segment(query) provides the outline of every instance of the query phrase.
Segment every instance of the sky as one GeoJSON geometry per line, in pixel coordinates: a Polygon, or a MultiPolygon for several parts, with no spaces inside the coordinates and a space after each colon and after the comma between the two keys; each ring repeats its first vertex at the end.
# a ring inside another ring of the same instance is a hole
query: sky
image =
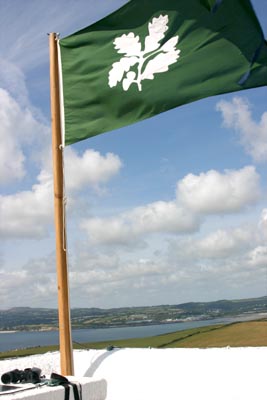
{"type": "MultiPolygon", "coordinates": [[[[263,87],[209,98],[180,107],[139,123],[80,142],[65,149],[65,174],[67,198],[67,221],[70,300],[71,307],[99,307],[103,308],[181,303],[191,301],[209,301],[263,296],[267,294],[267,172],[267,88],[263,87]]],[[[57,284],[55,258],[55,240],[53,218],[53,191],[51,149],[48,32],[57,32],[63,37],[96,21],[125,4],[126,0],[104,0],[97,2],[90,0],[0,0],[0,222],[0,309],[20,306],[43,307],[57,307],[57,284]]],[[[251,0],[267,38],[267,0],[251,0]]]]}

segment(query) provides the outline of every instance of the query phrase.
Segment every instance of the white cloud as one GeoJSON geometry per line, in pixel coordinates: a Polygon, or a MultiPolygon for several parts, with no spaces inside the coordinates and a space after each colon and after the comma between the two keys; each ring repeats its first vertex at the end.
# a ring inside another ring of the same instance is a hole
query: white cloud
{"type": "Polygon", "coordinates": [[[168,241],[169,247],[166,252],[167,258],[170,265],[176,265],[178,269],[185,270],[189,276],[191,276],[193,281],[195,276],[205,275],[207,279],[211,282],[215,279],[220,280],[222,285],[226,285],[240,287],[249,285],[250,280],[262,287],[261,281],[266,273],[267,251],[265,244],[265,240],[260,225],[255,223],[250,225],[246,224],[231,228],[225,229],[219,229],[204,236],[193,236],[186,238],[173,238],[168,241]]]}
{"type": "Polygon", "coordinates": [[[157,288],[163,278],[164,274],[168,273],[167,267],[159,260],[137,258],[133,260],[125,259],[120,252],[116,253],[109,253],[109,260],[107,264],[104,260],[102,252],[97,253],[94,251],[84,250],[82,259],[78,254],[70,272],[70,278],[71,296],[82,298],[86,303],[107,305],[110,304],[110,299],[112,296],[112,303],[121,306],[129,302],[129,296],[136,298],[137,304],[143,301],[140,297],[141,292],[145,290],[148,296],[153,288],[157,288]]]}
{"type": "Polygon", "coordinates": [[[18,102],[11,97],[8,92],[0,88],[0,118],[1,122],[0,129],[0,138],[1,142],[0,153],[0,183],[7,184],[14,180],[20,180],[26,175],[25,162],[24,145],[31,143],[38,138],[43,137],[47,134],[47,127],[36,120],[30,109],[21,107],[18,102]]]}
{"type": "Polygon", "coordinates": [[[199,218],[191,212],[178,206],[175,202],[167,202],[159,201],[142,207],[138,207],[117,217],[107,218],[93,218],[82,221],[81,228],[85,230],[92,241],[98,243],[125,245],[136,241],[139,236],[150,233],[159,233],[163,232],[180,233],[186,233],[195,231],[199,226],[199,218]]]}
{"type": "Polygon", "coordinates": [[[221,229],[211,234],[200,240],[196,245],[199,253],[199,257],[204,258],[210,258],[229,257],[233,255],[241,252],[247,249],[251,245],[251,241],[253,237],[252,232],[243,228],[237,228],[229,232],[221,229]]]}
{"type": "Polygon", "coordinates": [[[0,235],[3,238],[25,238],[33,239],[45,237],[48,233],[48,224],[52,222],[53,210],[52,184],[51,175],[42,171],[39,176],[37,184],[33,185],[32,190],[19,192],[18,193],[5,196],[0,196],[0,220],[1,218],[0,235]]]}
{"type": "Polygon", "coordinates": [[[197,213],[211,214],[218,213],[228,213],[237,212],[241,210],[245,207],[254,203],[258,200],[260,195],[259,180],[259,176],[253,166],[248,166],[238,170],[227,170],[223,173],[213,170],[198,175],[190,174],[177,183],[177,199],[186,207],[197,213]]]}
{"type": "Polygon", "coordinates": [[[262,245],[254,248],[248,255],[248,259],[249,265],[253,266],[254,267],[263,267],[266,273],[267,259],[267,246],[262,245]]]}
{"type": "Polygon", "coordinates": [[[92,268],[83,268],[83,271],[76,271],[74,267],[70,273],[70,278],[71,286],[77,288],[82,286],[86,287],[90,282],[90,289],[88,286],[88,291],[98,284],[108,285],[110,283],[113,287],[116,282],[119,283],[123,281],[130,281],[133,279],[142,279],[147,276],[157,275],[161,275],[166,271],[160,264],[152,260],[145,260],[141,259],[134,261],[126,260],[116,257],[116,265],[111,269],[102,264],[101,268],[97,258],[95,258],[96,265],[92,268]]]}
{"type": "MultiPolygon", "coordinates": [[[[10,238],[33,239],[46,237],[49,233],[49,227],[53,220],[53,184],[51,172],[43,169],[37,178],[37,183],[32,186],[31,190],[27,190],[4,196],[0,196],[0,217],[1,221],[0,234],[3,238],[10,238]]],[[[87,150],[80,157],[72,150],[67,152],[66,159],[66,172],[68,176],[68,184],[70,204],[75,205],[75,197],[72,197],[72,191],[83,190],[91,186],[96,189],[100,183],[106,183],[111,177],[117,173],[121,165],[119,158],[115,155],[109,153],[105,156],[102,156],[97,152],[93,150],[87,150]]]]}
{"type": "Polygon", "coordinates": [[[25,269],[17,270],[4,270],[0,271],[0,303],[6,307],[18,306],[18,298],[20,306],[29,306],[36,307],[40,306],[53,307],[57,306],[57,289],[55,272],[51,273],[47,271],[41,274],[37,260],[35,269],[29,271],[25,269]]]}
{"type": "Polygon", "coordinates": [[[81,227],[87,234],[91,241],[97,243],[126,245],[133,242],[144,235],[154,233],[166,233],[183,234],[195,232],[198,230],[204,215],[215,214],[224,214],[237,212],[254,203],[258,200],[260,194],[259,183],[259,177],[254,167],[249,166],[237,171],[226,171],[223,174],[213,170],[197,175],[189,174],[177,183],[176,200],[168,202],[160,201],[139,207],[133,209],[120,215],[108,218],[96,218],[84,219],[81,223],[81,227]]]}
{"type": "Polygon", "coordinates": [[[117,218],[111,218],[107,219],[103,218],[95,218],[85,219],[81,222],[80,226],[87,234],[92,242],[97,243],[112,244],[126,245],[134,241],[136,239],[131,234],[131,230],[124,221],[122,216],[117,218]]]}
{"type": "Polygon", "coordinates": [[[24,106],[28,106],[28,91],[26,87],[25,81],[25,77],[22,71],[14,64],[0,57],[0,88],[5,90],[20,104],[24,106]]]}
{"type": "MultiPolygon", "coordinates": [[[[166,249],[155,253],[151,252],[145,259],[133,253],[129,258],[129,253],[123,252],[121,248],[114,251],[95,247],[93,252],[85,248],[80,253],[72,264],[70,281],[72,295],[77,296],[81,295],[84,300],[101,304],[109,304],[109,297],[112,296],[112,303],[119,306],[129,304],[128,297],[135,304],[157,304],[169,302],[190,301],[204,299],[208,300],[228,297],[235,298],[246,296],[249,292],[253,297],[257,292],[261,295],[260,289],[264,289],[264,280],[266,273],[266,247],[260,231],[256,226],[242,225],[234,228],[225,230],[221,229],[202,236],[198,235],[168,239],[169,247],[165,247],[164,242],[166,238],[161,240],[160,249],[166,249]],[[110,260],[106,264],[105,256],[110,260]]],[[[150,251],[154,248],[153,243],[150,251]]]]}
{"type": "Polygon", "coordinates": [[[0,132],[1,145],[0,150],[0,183],[6,183],[14,179],[21,179],[25,174],[24,164],[25,158],[20,146],[19,141],[15,139],[19,136],[17,132],[20,120],[19,117],[22,113],[18,106],[5,91],[0,89],[0,117],[1,121],[0,132]]]}
{"type": "Polygon", "coordinates": [[[263,113],[259,122],[254,121],[251,114],[251,107],[249,103],[240,97],[234,97],[231,102],[224,101],[220,101],[217,105],[216,109],[222,113],[224,125],[228,128],[233,128],[239,135],[241,144],[244,146],[246,152],[257,162],[267,161],[267,112],[263,113]]]}
{"type": "Polygon", "coordinates": [[[140,233],[161,232],[161,231],[178,233],[181,232],[185,233],[195,231],[199,225],[199,220],[197,216],[193,214],[183,207],[179,207],[176,202],[170,202],[158,201],[143,207],[139,207],[133,210],[129,215],[132,224],[136,233],[140,233]]]}
{"type": "Polygon", "coordinates": [[[117,174],[122,166],[122,163],[118,156],[108,152],[104,157],[98,152],[91,149],[87,150],[80,156],[72,149],[69,146],[65,151],[65,174],[67,190],[73,191],[80,190],[89,185],[93,186],[97,188],[99,184],[108,182],[113,176],[117,174]]]}
{"type": "MultiPolygon", "coordinates": [[[[261,229],[254,226],[242,225],[234,228],[225,230],[221,229],[203,236],[191,237],[168,240],[169,247],[164,247],[164,242],[160,242],[160,249],[166,249],[155,253],[152,245],[150,255],[141,258],[136,252],[131,254],[124,252],[119,249],[88,248],[86,243],[80,241],[74,256],[70,258],[70,271],[69,275],[70,299],[74,301],[75,306],[92,306],[109,307],[111,297],[113,306],[160,304],[184,302],[217,299],[228,297],[233,298],[260,295],[265,286],[267,248],[264,243],[265,239],[260,236],[261,229]]],[[[19,271],[1,271],[5,281],[2,285],[1,298],[6,304],[11,304],[12,300],[8,295],[12,291],[21,295],[25,305],[31,301],[38,305],[56,303],[56,279],[54,255],[29,260],[19,271]],[[32,290],[23,297],[22,288],[27,284],[32,290]],[[36,279],[37,272],[46,279],[36,279]]]]}
{"type": "Polygon", "coordinates": [[[267,209],[265,209],[267,208],[263,209],[261,215],[259,223],[258,227],[261,229],[263,236],[264,234],[267,239],[267,209]]]}
{"type": "Polygon", "coordinates": [[[190,263],[199,260],[210,260],[214,263],[214,260],[227,259],[237,256],[239,257],[245,254],[248,250],[253,248],[260,240],[260,235],[256,228],[245,225],[240,227],[229,229],[220,229],[200,238],[192,237],[179,239],[170,241],[170,245],[171,251],[176,259],[183,260],[190,263]]]}

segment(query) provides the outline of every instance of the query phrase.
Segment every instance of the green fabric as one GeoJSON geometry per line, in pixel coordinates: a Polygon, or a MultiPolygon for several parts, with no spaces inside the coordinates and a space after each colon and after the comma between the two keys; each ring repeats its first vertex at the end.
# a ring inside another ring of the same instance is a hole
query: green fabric
{"type": "Polygon", "coordinates": [[[249,0],[133,0],[112,14],[94,24],[59,41],[62,64],[63,90],[65,122],[65,144],[68,145],[98,134],[128,125],[181,105],[214,95],[267,85],[267,45],[260,26],[249,0]],[[139,74],[144,79],[135,82],[139,74]],[[123,38],[128,40],[126,44],[122,42],[123,38]],[[141,64],[142,57],[147,59],[141,64]]]}

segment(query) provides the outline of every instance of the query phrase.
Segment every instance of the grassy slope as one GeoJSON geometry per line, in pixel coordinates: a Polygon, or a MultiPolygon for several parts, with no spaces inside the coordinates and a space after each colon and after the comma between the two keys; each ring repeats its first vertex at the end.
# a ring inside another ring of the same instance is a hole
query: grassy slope
{"type": "MultiPolygon", "coordinates": [[[[119,347],[135,347],[144,348],[148,347],[159,348],[199,348],[222,347],[228,346],[235,347],[258,346],[267,346],[267,320],[258,320],[260,321],[241,322],[225,325],[215,325],[187,330],[151,337],[122,340],[117,340],[106,342],[92,343],[88,343],[81,345],[74,343],[75,348],[88,348],[96,349],[105,348],[111,345],[119,347]]],[[[0,358],[15,357],[36,354],[40,354],[49,351],[54,351],[58,349],[58,346],[49,346],[45,347],[38,347],[14,351],[0,353],[0,358]]]]}
{"type": "Polygon", "coordinates": [[[232,347],[267,346],[267,320],[263,321],[255,321],[243,323],[236,323],[224,326],[215,330],[207,332],[201,332],[198,334],[187,338],[178,342],[175,342],[168,347],[202,347],[202,348],[231,346],[232,347]]]}

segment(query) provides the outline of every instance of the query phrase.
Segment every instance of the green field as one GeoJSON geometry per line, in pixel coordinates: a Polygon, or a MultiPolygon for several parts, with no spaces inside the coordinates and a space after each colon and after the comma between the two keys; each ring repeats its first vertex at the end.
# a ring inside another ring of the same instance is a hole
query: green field
{"type": "MultiPolygon", "coordinates": [[[[247,322],[240,322],[224,325],[214,325],[175,332],[157,336],[142,338],[93,343],[84,343],[82,344],[74,343],[74,348],[79,349],[83,348],[92,349],[102,349],[109,346],[120,347],[145,348],[149,347],[156,348],[201,348],[224,347],[228,346],[232,347],[267,346],[267,319],[247,322]]],[[[37,347],[0,353],[0,359],[45,353],[45,352],[58,350],[58,346],[48,346],[44,347],[37,347]]]]}

